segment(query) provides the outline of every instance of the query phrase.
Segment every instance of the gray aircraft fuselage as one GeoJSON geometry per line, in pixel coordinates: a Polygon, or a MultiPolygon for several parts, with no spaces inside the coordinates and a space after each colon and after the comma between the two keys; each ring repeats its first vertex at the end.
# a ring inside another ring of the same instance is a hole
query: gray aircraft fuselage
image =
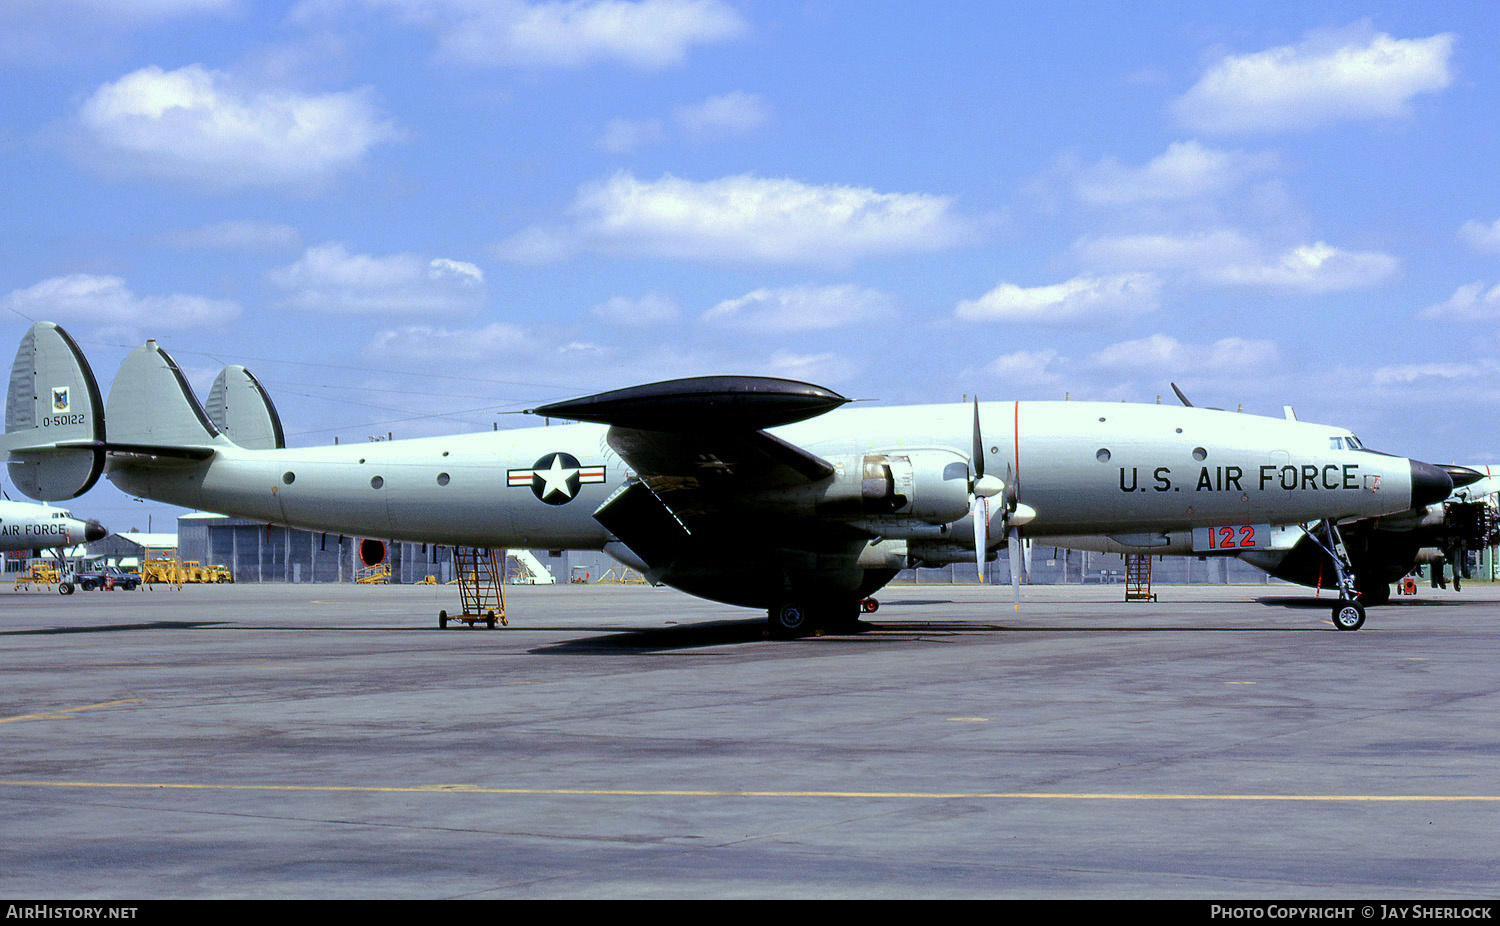
{"type": "MultiPolygon", "coordinates": [[[[1348,431],[1324,425],[1187,407],[1081,402],[981,403],[986,471],[1012,474],[1022,501],[1037,513],[1026,536],[1180,530],[1212,524],[1295,523],[1316,519],[1377,516],[1410,508],[1411,472],[1407,459],[1330,446],[1348,431]]],[[[222,447],[207,461],[133,463],[130,456],[112,457],[107,477],[128,493],[180,505],[325,532],[470,546],[600,550],[613,539],[591,514],[632,475],[606,442],[607,426],[583,423],[350,445],[259,450],[222,447]]],[[[825,481],[767,499],[765,504],[812,515],[867,454],[965,460],[972,427],[971,407],[957,404],[842,409],[770,432],[833,463],[839,473],[825,481]]],[[[964,544],[963,513],[941,524],[898,515],[849,517],[874,538],[938,539],[950,533],[964,544]]],[[[916,484],[914,494],[941,493],[943,486],[916,484]]]]}

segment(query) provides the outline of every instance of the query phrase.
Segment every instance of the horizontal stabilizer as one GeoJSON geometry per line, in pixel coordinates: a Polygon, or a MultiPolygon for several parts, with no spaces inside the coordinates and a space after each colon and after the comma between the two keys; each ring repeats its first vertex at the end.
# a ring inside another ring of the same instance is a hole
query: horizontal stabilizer
{"type": "Polygon", "coordinates": [[[236,445],[249,449],[280,449],[286,446],[281,420],[271,399],[255,376],[243,366],[232,365],[224,368],[213,382],[204,409],[213,425],[236,445]]]}
{"type": "Polygon", "coordinates": [[[50,502],[76,497],[92,487],[104,469],[105,411],[93,373],[77,344],[62,328],[51,322],[38,322],[22,338],[12,367],[6,405],[6,434],[0,441],[0,451],[9,452],[8,472],[16,487],[31,498],[50,502]]]}
{"type": "Polygon", "coordinates": [[[152,340],[128,354],[116,376],[109,394],[106,411],[110,426],[110,444],[165,448],[205,448],[228,443],[205,412],[175,361],[152,340]]]}

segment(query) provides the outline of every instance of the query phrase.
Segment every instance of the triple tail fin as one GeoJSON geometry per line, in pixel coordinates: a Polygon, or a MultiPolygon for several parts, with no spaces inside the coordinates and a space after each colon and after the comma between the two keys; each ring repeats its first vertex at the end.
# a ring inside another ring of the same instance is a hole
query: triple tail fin
{"type": "Polygon", "coordinates": [[[37,322],[22,338],[12,366],[6,403],[5,434],[0,440],[0,452],[9,452],[8,474],[18,489],[33,499],[52,502],[76,497],[92,487],[103,472],[105,461],[105,411],[97,383],[86,358],[70,335],[55,323],[37,322]]]}
{"type": "Polygon", "coordinates": [[[111,387],[107,403],[102,401],[93,373],[75,341],[57,324],[39,321],[23,337],[12,368],[6,407],[6,434],[0,438],[0,450],[9,454],[9,475],[20,490],[34,499],[52,501],[77,497],[92,487],[104,470],[107,453],[134,455],[136,464],[148,463],[151,458],[206,459],[231,443],[208,416],[174,360],[152,340],[133,351],[125,360],[111,387]]]}
{"type": "Polygon", "coordinates": [[[173,358],[152,339],[128,354],[111,386],[106,409],[110,430],[109,448],[113,450],[160,455],[191,456],[212,456],[212,445],[228,443],[208,416],[173,358]],[[185,452],[200,448],[208,452],[200,453],[185,452]]]}
{"type": "Polygon", "coordinates": [[[285,447],[285,439],[281,421],[273,403],[261,384],[251,372],[243,366],[233,365],[226,367],[219,373],[210,390],[206,404],[206,412],[211,422],[236,445],[248,449],[280,449],[285,447]]]}

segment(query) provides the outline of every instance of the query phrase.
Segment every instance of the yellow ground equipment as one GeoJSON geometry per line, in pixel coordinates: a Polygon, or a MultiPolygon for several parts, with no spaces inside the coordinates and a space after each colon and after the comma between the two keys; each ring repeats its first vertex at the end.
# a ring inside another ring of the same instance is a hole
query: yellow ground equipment
{"type": "Polygon", "coordinates": [[[607,570],[598,580],[599,584],[646,584],[646,579],[642,574],[632,569],[622,566],[614,566],[607,570]]]}
{"type": "Polygon", "coordinates": [[[468,548],[454,548],[454,563],[457,570],[462,612],[450,617],[445,609],[439,612],[439,627],[445,628],[450,620],[461,621],[471,627],[478,622],[483,622],[492,630],[497,623],[508,625],[504,600],[503,565],[505,555],[504,550],[468,548]]]}
{"type": "Polygon", "coordinates": [[[29,590],[33,585],[40,589],[59,583],[59,573],[55,564],[44,560],[33,560],[28,564],[28,568],[17,576],[14,585],[15,590],[25,589],[29,590]]]}
{"type": "Polygon", "coordinates": [[[157,559],[145,559],[141,565],[142,584],[149,586],[163,584],[178,589],[188,580],[185,565],[175,558],[161,558],[157,559]]]}
{"type": "Polygon", "coordinates": [[[389,565],[385,563],[380,563],[373,566],[363,567],[356,571],[354,581],[360,584],[389,584],[391,571],[389,565]]]}
{"type": "Polygon", "coordinates": [[[1125,558],[1126,564],[1126,582],[1125,601],[1146,600],[1155,601],[1156,597],[1151,588],[1151,579],[1152,567],[1150,554],[1127,554],[1125,558]]]}
{"type": "Polygon", "coordinates": [[[233,583],[233,575],[226,565],[216,564],[202,567],[199,580],[206,583],[233,583]]]}

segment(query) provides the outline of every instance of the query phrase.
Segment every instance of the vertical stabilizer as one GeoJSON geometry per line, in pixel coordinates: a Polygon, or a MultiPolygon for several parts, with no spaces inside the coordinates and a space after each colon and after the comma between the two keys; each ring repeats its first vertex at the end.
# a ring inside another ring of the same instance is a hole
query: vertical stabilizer
{"type": "Polygon", "coordinates": [[[52,501],[76,497],[91,488],[104,469],[105,413],[95,378],[78,345],[62,328],[51,322],[38,322],[23,336],[13,362],[6,402],[6,430],[0,449],[9,453],[8,473],[18,489],[33,499],[52,501]]]}
{"type": "Polygon", "coordinates": [[[205,409],[210,420],[223,434],[236,444],[247,449],[278,449],[286,447],[281,420],[271,399],[255,376],[243,366],[232,365],[224,368],[214,381],[205,404],[205,409]]]}
{"type": "Polygon", "coordinates": [[[112,384],[106,408],[110,429],[110,448],[201,448],[226,443],[218,429],[209,418],[174,360],[152,340],[128,354],[112,384]]]}

